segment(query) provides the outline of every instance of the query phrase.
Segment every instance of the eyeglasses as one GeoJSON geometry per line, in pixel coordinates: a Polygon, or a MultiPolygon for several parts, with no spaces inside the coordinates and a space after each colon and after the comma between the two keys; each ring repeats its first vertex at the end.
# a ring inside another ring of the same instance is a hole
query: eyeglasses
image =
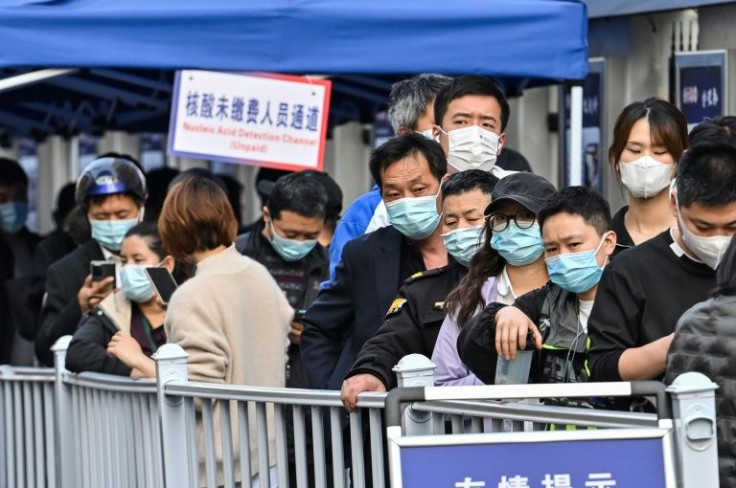
{"type": "Polygon", "coordinates": [[[500,232],[507,229],[512,220],[519,229],[528,229],[532,227],[536,221],[536,217],[534,213],[526,210],[522,210],[513,215],[511,215],[500,213],[493,213],[488,218],[491,227],[494,232],[500,232]]]}

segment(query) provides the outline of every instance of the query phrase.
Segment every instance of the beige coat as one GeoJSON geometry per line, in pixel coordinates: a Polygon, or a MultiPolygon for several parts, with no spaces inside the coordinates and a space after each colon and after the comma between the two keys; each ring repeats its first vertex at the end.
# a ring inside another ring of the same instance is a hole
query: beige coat
{"type": "MultiPolygon", "coordinates": [[[[233,245],[224,251],[198,263],[195,276],[186,282],[175,292],[170,301],[165,321],[165,329],[168,341],[180,345],[189,355],[189,381],[262,387],[284,387],[289,330],[293,312],[284,295],[270,274],[262,265],[238,252],[233,245]]],[[[252,415],[250,421],[250,445],[252,474],[257,473],[256,428],[255,420],[252,415]]],[[[237,417],[232,409],[235,459],[238,457],[237,417]]],[[[269,449],[272,460],[275,453],[274,433],[272,426],[269,430],[269,449]]],[[[198,421],[198,437],[201,453],[203,448],[202,426],[198,421]]],[[[218,435],[216,439],[218,465],[221,460],[221,443],[218,435]]],[[[214,423],[217,432],[221,423],[216,409],[214,423]]],[[[269,409],[269,425],[273,426],[272,409],[269,409]]],[[[222,485],[221,470],[218,466],[218,479],[222,485]]]]}

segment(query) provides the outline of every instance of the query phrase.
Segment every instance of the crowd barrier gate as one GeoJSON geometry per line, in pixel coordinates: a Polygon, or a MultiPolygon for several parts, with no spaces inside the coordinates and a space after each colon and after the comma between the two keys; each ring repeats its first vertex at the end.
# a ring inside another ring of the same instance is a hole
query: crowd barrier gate
{"type": "MultiPolygon", "coordinates": [[[[327,486],[384,487],[387,454],[384,421],[386,394],[361,394],[359,401],[360,412],[347,414],[336,391],[240,387],[187,381],[187,356],[180,347],[168,344],[157,352],[157,382],[89,373],[74,375],[63,369],[68,337],[55,344],[56,369],[0,367],[0,488],[42,487],[46,488],[107,487],[160,487],[235,486],[236,479],[249,480],[253,472],[266,473],[274,462],[279,487],[327,486]],[[205,467],[200,475],[198,464],[201,458],[205,467]],[[269,431],[277,442],[269,446],[269,431]]],[[[446,436],[490,432],[530,432],[544,430],[550,423],[600,429],[636,429],[657,427],[662,422],[656,415],[527,404],[508,400],[519,397],[504,392],[505,400],[479,401],[477,395],[453,399],[426,396],[427,401],[411,403],[404,424],[420,419],[424,432],[446,436]]],[[[718,474],[712,466],[715,429],[712,387],[681,386],[673,392],[674,422],[687,430],[672,450],[681,462],[696,447],[703,456],[700,470],[718,474]]],[[[445,388],[436,390],[466,394],[463,389],[445,388]]],[[[260,478],[260,487],[270,486],[268,477],[260,478]]],[[[534,396],[540,396],[539,385],[535,385],[534,396]]]]}

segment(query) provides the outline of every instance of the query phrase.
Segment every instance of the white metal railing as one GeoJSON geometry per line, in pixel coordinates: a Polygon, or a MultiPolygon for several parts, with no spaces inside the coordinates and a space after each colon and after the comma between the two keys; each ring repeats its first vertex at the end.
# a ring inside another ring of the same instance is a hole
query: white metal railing
{"type": "MultiPolygon", "coordinates": [[[[51,487],[182,487],[250,485],[256,474],[270,474],[258,477],[259,486],[271,487],[271,473],[278,486],[327,486],[384,487],[387,471],[384,420],[386,394],[361,394],[359,401],[360,412],[347,414],[336,391],[260,388],[188,382],[186,353],[176,345],[164,345],[156,355],[158,380],[140,380],[92,373],[72,374],[63,369],[68,337],[55,344],[56,369],[0,367],[0,488],[51,487]]],[[[535,431],[564,426],[603,429],[655,427],[658,423],[658,415],[553,406],[504,400],[480,401],[477,388],[459,389],[432,390],[463,392],[463,400],[435,397],[407,405],[403,422],[407,431],[450,435],[483,432],[535,431]]],[[[703,399],[702,390],[682,389],[671,397],[677,425],[694,425],[693,435],[678,434],[677,456],[681,464],[693,465],[693,453],[700,453],[696,463],[701,472],[712,460],[715,431],[713,399],[703,399]],[[712,425],[712,437],[703,434],[712,425]],[[692,407],[690,401],[705,402],[692,407]]],[[[513,387],[492,387],[493,398],[522,398],[521,389],[513,387]]],[[[599,383],[565,388],[598,390],[609,388],[599,383]]],[[[526,389],[548,395],[551,387],[529,385],[526,389]]],[[[630,383],[613,385],[622,391],[630,383]]]]}

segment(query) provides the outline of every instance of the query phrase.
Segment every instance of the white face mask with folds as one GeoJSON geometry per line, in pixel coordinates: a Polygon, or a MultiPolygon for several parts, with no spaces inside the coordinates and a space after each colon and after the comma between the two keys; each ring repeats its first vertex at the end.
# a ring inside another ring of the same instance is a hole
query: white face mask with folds
{"type": "Polygon", "coordinates": [[[671,164],[662,163],[649,156],[643,156],[632,162],[619,161],[619,169],[622,183],[632,196],[640,198],[649,198],[657,195],[669,186],[673,176],[675,165],[671,164]]]}
{"type": "Polygon", "coordinates": [[[479,126],[472,126],[453,130],[447,132],[440,130],[449,137],[448,164],[459,172],[471,169],[477,169],[489,171],[495,166],[498,152],[501,146],[499,142],[499,136],[493,132],[484,129],[479,126]]]}
{"type": "Polygon", "coordinates": [[[726,250],[730,243],[732,236],[699,236],[693,233],[687,226],[681,213],[675,189],[675,183],[674,180],[670,186],[670,194],[674,195],[677,208],[677,220],[682,240],[687,247],[698,259],[711,268],[715,270],[718,266],[726,250]]]}

